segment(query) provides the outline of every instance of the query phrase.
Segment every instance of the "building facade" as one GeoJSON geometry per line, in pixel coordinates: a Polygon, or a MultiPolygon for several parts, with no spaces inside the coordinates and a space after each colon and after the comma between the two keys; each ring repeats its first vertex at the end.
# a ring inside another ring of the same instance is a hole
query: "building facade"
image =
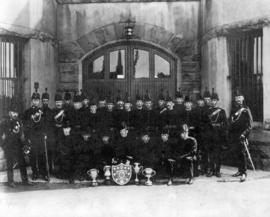
{"type": "MultiPolygon", "coordinates": [[[[119,91],[129,93],[133,99],[138,92],[143,94],[148,90],[154,99],[162,89],[169,92],[172,97],[176,90],[180,88],[195,99],[195,94],[207,88],[215,88],[220,97],[220,104],[229,115],[233,96],[233,91],[237,86],[243,91],[254,115],[255,125],[259,130],[254,130],[250,138],[258,142],[263,153],[270,153],[268,145],[269,141],[268,131],[263,130],[270,118],[270,100],[267,96],[270,79],[269,64],[270,48],[270,6],[267,0],[248,0],[244,2],[240,0],[170,0],[166,1],[158,0],[154,1],[142,0],[32,0],[8,1],[0,0],[0,61],[0,88],[1,116],[4,115],[10,98],[14,95],[19,96],[22,109],[30,106],[30,96],[34,89],[34,82],[39,82],[40,92],[47,88],[52,100],[55,92],[74,91],[82,89],[94,95],[103,91],[106,96],[109,92],[115,95],[119,91]]],[[[270,162],[267,158],[261,167],[270,168],[270,162]]]]}

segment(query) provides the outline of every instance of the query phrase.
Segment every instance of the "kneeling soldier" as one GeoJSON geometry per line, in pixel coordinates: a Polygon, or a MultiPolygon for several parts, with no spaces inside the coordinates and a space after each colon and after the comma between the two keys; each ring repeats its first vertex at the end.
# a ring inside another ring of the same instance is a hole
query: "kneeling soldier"
{"type": "Polygon", "coordinates": [[[16,104],[13,102],[9,110],[9,119],[3,122],[0,127],[1,131],[0,135],[2,140],[3,140],[3,148],[5,156],[7,163],[7,169],[8,185],[11,187],[16,187],[14,183],[14,179],[13,168],[15,163],[15,159],[17,159],[20,170],[21,177],[23,185],[29,185],[26,168],[26,163],[24,158],[23,149],[23,145],[24,135],[22,129],[22,124],[20,120],[18,118],[18,113],[16,104]]]}

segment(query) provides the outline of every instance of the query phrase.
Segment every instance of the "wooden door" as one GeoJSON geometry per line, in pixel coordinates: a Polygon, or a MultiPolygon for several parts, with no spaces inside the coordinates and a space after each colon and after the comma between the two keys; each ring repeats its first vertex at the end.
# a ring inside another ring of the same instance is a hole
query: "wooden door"
{"type": "Polygon", "coordinates": [[[161,51],[150,46],[143,45],[139,43],[123,43],[106,48],[92,56],[86,58],[83,63],[84,83],[84,89],[88,94],[96,96],[112,94],[113,98],[117,97],[119,90],[123,98],[127,92],[133,101],[138,91],[141,96],[145,96],[147,89],[153,100],[156,100],[162,88],[166,94],[167,90],[172,98],[174,96],[176,84],[176,62],[174,58],[167,54],[162,52],[161,51]]]}

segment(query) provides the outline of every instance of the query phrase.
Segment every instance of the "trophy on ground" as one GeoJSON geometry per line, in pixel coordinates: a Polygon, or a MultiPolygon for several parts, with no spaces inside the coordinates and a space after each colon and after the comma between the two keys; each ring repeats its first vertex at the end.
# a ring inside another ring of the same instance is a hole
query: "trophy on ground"
{"type": "Polygon", "coordinates": [[[135,162],[133,167],[135,174],[135,184],[138,185],[139,183],[138,175],[143,168],[143,166],[138,166],[141,164],[137,162],[135,162]]]}
{"type": "Polygon", "coordinates": [[[111,166],[107,165],[105,165],[103,169],[105,178],[105,183],[106,185],[110,185],[111,183],[111,179],[110,181],[111,176],[111,172],[110,169],[111,171],[111,166]]]}
{"type": "Polygon", "coordinates": [[[99,171],[100,170],[98,170],[94,168],[95,169],[91,169],[87,171],[87,173],[90,177],[92,179],[91,182],[92,187],[93,186],[97,186],[98,184],[97,179],[96,181],[99,171]]]}
{"type": "Polygon", "coordinates": [[[150,178],[156,175],[156,171],[151,168],[145,168],[142,172],[142,174],[147,178],[147,182],[146,180],[145,185],[150,186],[152,185],[152,180],[151,182],[150,178]]]}
{"type": "Polygon", "coordinates": [[[173,179],[174,168],[175,160],[173,159],[168,159],[169,164],[170,168],[170,170],[169,179],[167,184],[168,186],[172,185],[173,179]]]}

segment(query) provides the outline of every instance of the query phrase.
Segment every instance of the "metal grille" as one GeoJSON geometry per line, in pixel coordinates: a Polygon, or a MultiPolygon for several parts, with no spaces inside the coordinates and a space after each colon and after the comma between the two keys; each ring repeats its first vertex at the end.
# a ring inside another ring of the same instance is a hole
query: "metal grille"
{"type": "Polygon", "coordinates": [[[22,84],[21,80],[22,64],[22,56],[23,40],[13,37],[4,36],[0,36],[0,119],[7,115],[9,106],[12,98],[16,95],[16,100],[19,106],[19,109],[22,109],[21,98],[22,100],[22,84]]]}
{"type": "MultiPolygon", "coordinates": [[[[232,90],[239,88],[243,93],[245,97],[245,101],[250,108],[253,115],[254,121],[263,122],[263,65],[262,61],[263,53],[263,41],[262,30],[258,30],[247,33],[231,35],[228,38],[229,49],[230,71],[232,86],[232,90]]],[[[232,91],[232,96],[234,100],[234,91],[232,91]]]]}

